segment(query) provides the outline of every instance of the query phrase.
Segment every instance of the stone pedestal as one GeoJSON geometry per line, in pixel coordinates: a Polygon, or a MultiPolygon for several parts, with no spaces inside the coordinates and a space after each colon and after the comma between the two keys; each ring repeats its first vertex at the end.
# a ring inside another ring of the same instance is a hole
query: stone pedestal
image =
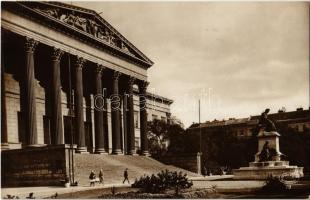
{"type": "Polygon", "coordinates": [[[203,153],[199,152],[197,154],[197,174],[201,174],[200,175],[202,174],[201,165],[201,158],[202,154],[203,153]]]}
{"type": "Polygon", "coordinates": [[[273,149],[276,151],[276,155],[274,156],[273,156],[272,160],[279,161],[281,160],[281,156],[282,154],[280,151],[279,144],[279,140],[280,134],[277,132],[270,132],[260,131],[257,137],[258,137],[258,151],[256,155],[255,156],[255,161],[258,162],[259,162],[259,156],[262,150],[265,143],[268,142],[269,146],[269,148],[273,149]]]}
{"type": "Polygon", "coordinates": [[[303,177],[303,167],[294,166],[290,166],[288,161],[281,161],[281,157],[282,153],[280,152],[279,145],[279,140],[280,134],[276,132],[269,132],[261,131],[258,135],[258,152],[255,156],[255,161],[249,163],[249,167],[242,167],[238,169],[233,170],[234,177],[232,178],[239,180],[265,180],[270,176],[283,177],[288,176],[294,178],[298,178],[303,177]],[[266,142],[268,142],[268,147],[275,150],[275,155],[268,161],[260,161],[259,155],[260,155],[266,142]]]}

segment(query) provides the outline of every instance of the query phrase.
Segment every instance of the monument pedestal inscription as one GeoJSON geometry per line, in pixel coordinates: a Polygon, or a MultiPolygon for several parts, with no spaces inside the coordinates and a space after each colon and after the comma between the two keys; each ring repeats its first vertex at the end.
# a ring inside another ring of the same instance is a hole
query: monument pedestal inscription
{"type": "Polygon", "coordinates": [[[266,109],[262,114],[258,124],[258,129],[260,130],[257,136],[258,138],[258,152],[255,156],[255,161],[249,163],[249,167],[242,167],[238,169],[233,170],[234,179],[266,179],[270,176],[279,177],[285,177],[298,178],[303,177],[303,167],[294,166],[290,166],[288,161],[281,161],[281,157],[282,153],[280,151],[279,144],[279,140],[280,134],[276,131],[276,127],[272,121],[268,119],[267,115],[270,109],[266,109]]]}
{"type": "Polygon", "coordinates": [[[279,177],[288,176],[294,178],[298,178],[303,177],[303,167],[294,166],[290,166],[288,161],[282,161],[281,156],[282,154],[279,149],[279,138],[280,134],[274,131],[268,132],[264,131],[260,131],[258,135],[258,152],[255,156],[255,161],[249,163],[249,167],[242,167],[238,169],[233,170],[234,177],[233,178],[238,180],[243,179],[259,179],[263,180],[268,178],[268,176],[275,176],[279,177]]]}

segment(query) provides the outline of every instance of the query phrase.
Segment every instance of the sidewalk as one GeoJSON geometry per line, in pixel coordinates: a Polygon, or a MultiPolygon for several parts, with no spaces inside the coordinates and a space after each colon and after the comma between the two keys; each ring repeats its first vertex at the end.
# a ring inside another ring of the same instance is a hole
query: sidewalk
{"type": "Polygon", "coordinates": [[[110,184],[102,185],[98,184],[98,185],[94,187],[86,186],[76,186],[67,188],[63,187],[55,186],[35,187],[27,187],[7,188],[1,188],[1,195],[2,199],[8,195],[12,195],[17,196],[20,198],[26,198],[32,191],[34,194],[35,198],[43,198],[50,197],[56,193],[61,194],[69,193],[73,192],[90,190],[104,188],[111,188],[112,186],[117,187],[130,187],[130,184],[124,184],[118,183],[120,184],[110,184]]]}
{"type": "Polygon", "coordinates": [[[188,178],[193,181],[206,181],[221,180],[232,179],[233,177],[233,175],[213,175],[211,176],[192,177],[188,178]]]}

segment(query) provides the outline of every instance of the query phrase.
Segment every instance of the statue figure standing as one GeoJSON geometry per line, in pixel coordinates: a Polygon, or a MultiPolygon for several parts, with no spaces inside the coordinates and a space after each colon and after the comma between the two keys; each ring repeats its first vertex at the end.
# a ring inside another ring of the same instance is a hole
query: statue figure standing
{"type": "Polygon", "coordinates": [[[258,123],[259,128],[264,128],[266,132],[276,131],[276,128],[273,122],[269,119],[268,120],[268,116],[267,116],[270,110],[271,109],[266,109],[261,115],[261,116],[258,123]]]}

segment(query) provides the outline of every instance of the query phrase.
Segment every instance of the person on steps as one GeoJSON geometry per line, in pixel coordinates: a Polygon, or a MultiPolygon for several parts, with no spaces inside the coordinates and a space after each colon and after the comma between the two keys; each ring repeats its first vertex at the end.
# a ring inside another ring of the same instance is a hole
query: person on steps
{"type": "Polygon", "coordinates": [[[99,180],[101,184],[104,184],[104,180],[103,171],[102,168],[99,173],[99,180]]]}
{"type": "Polygon", "coordinates": [[[96,176],[93,170],[92,170],[89,176],[90,182],[90,186],[95,186],[95,182],[96,176]]]}
{"type": "Polygon", "coordinates": [[[128,177],[128,169],[126,168],[124,172],[124,176],[123,185],[127,179],[128,183],[130,183],[128,177]]]}

